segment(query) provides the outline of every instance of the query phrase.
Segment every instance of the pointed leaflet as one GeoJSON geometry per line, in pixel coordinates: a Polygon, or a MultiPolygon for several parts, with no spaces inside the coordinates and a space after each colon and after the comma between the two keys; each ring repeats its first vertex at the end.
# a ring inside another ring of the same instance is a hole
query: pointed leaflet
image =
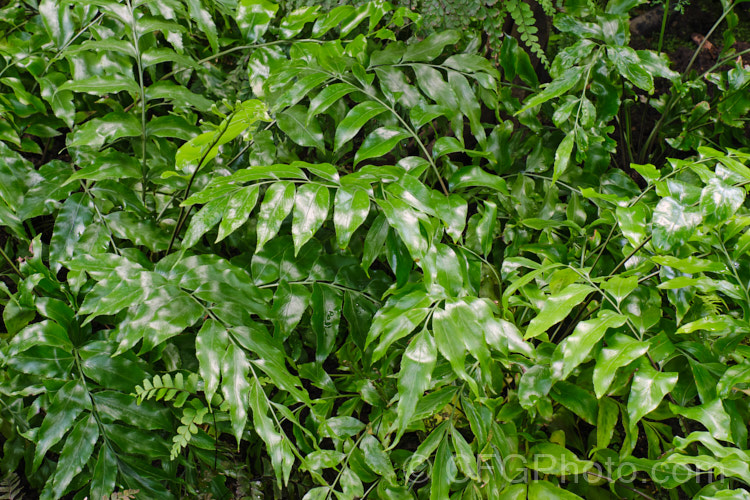
{"type": "Polygon", "coordinates": [[[563,381],[578,365],[582,363],[602,338],[608,329],[622,326],[626,321],[626,317],[609,310],[604,310],[595,320],[582,321],[577,325],[573,333],[558,346],[552,358],[553,377],[563,381]]]}
{"type": "Polygon", "coordinates": [[[54,475],[47,484],[41,496],[42,499],[55,499],[61,497],[75,476],[79,474],[93,453],[94,447],[99,437],[99,428],[93,413],[89,413],[87,417],[83,417],[73,429],[66,440],[56,466],[54,475]]]}
{"type": "Polygon", "coordinates": [[[572,88],[580,80],[583,75],[579,68],[573,67],[568,69],[561,75],[546,86],[543,91],[529,97],[522,109],[515,113],[517,115],[533,107],[541,104],[563,94],[572,88]]]}
{"type": "Polygon", "coordinates": [[[530,483],[528,487],[528,498],[536,500],[583,500],[580,496],[559,487],[548,481],[540,480],[535,480],[530,483]]]}
{"type": "Polygon", "coordinates": [[[62,262],[73,257],[76,245],[87,226],[92,223],[95,214],[93,203],[90,198],[83,193],[73,193],[63,204],[55,220],[55,224],[50,243],[50,266],[52,271],[56,273],[61,267],[62,262]]]}
{"type": "Polygon", "coordinates": [[[192,217],[184,238],[182,244],[182,249],[186,250],[198,243],[204,234],[213,228],[221,219],[223,215],[227,210],[227,205],[229,200],[225,197],[221,197],[213,200],[205,205],[192,217]]]}
{"type": "Polygon", "coordinates": [[[346,248],[354,232],[366,219],[369,213],[370,205],[370,201],[368,193],[364,190],[353,186],[342,186],[337,191],[334,203],[334,215],[333,219],[336,232],[337,242],[339,248],[346,248]]]}
{"type": "Polygon", "coordinates": [[[446,46],[455,44],[460,40],[461,36],[460,32],[455,30],[446,30],[431,35],[419,42],[408,45],[402,59],[403,62],[427,62],[431,61],[440,55],[446,46]]]}
{"type": "Polygon", "coordinates": [[[442,500],[450,497],[450,486],[452,479],[456,477],[456,465],[449,447],[449,441],[446,439],[439,444],[432,469],[431,485],[430,492],[430,500],[442,500]]]}
{"type": "Polygon", "coordinates": [[[366,159],[383,156],[390,152],[399,142],[408,137],[411,137],[411,133],[401,127],[389,126],[385,126],[377,129],[370,133],[365,139],[355,155],[354,162],[355,166],[366,159]]]}
{"type": "Polygon", "coordinates": [[[437,357],[437,351],[433,337],[426,329],[413,338],[407,347],[402,357],[398,380],[399,401],[397,410],[398,416],[396,423],[398,433],[395,443],[399,439],[409,424],[418,400],[423,397],[425,391],[429,389],[431,384],[431,376],[437,357]]]}
{"type": "Polygon", "coordinates": [[[455,303],[451,303],[447,309],[436,309],[433,314],[432,325],[436,345],[441,354],[448,360],[455,374],[468,383],[473,393],[478,396],[479,392],[476,381],[466,372],[466,343],[464,337],[474,335],[478,332],[469,332],[462,323],[455,303]]]}
{"type": "Polygon", "coordinates": [[[295,198],[295,204],[293,212],[292,230],[292,234],[296,256],[304,244],[311,239],[327,218],[330,202],[329,198],[330,196],[328,188],[318,184],[304,184],[297,191],[295,198]]]}
{"type": "Polygon", "coordinates": [[[246,222],[257,202],[259,189],[258,185],[252,185],[243,188],[237,192],[227,201],[220,225],[216,242],[218,243],[240,227],[246,222]]]}
{"type": "Polygon", "coordinates": [[[298,284],[289,285],[287,282],[283,280],[279,282],[273,301],[272,316],[274,319],[274,337],[283,340],[292,332],[299,322],[310,303],[310,298],[311,294],[308,290],[306,286],[298,284]]]}
{"type": "Polygon", "coordinates": [[[255,432],[261,437],[267,447],[277,479],[278,486],[287,483],[294,463],[294,457],[289,442],[283,434],[277,431],[273,422],[267,415],[270,409],[266,395],[257,378],[253,376],[249,392],[249,404],[253,414],[253,424],[255,432]]]}
{"type": "Polygon", "coordinates": [[[614,378],[618,368],[628,365],[633,361],[644,355],[648,350],[649,346],[648,342],[641,342],[625,335],[615,334],[607,337],[606,341],[608,346],[602,349],[597,356],[593,377],[593,382],[594,388],[597,398],[600,398],[606,394],[614,378]]]}
{"type": "Polygon", "coordinates": [[[700,223],[702,218],[700,213],[682,204],[670,196],[659,201],[654,211],[653,218],[653,244],[659,250],[665,253],[676,247],[683,245],[693,234],[695,230],[700,223]]]}
{"type": "Polygon", "coordinates": [[[481,111],[480,102],[475,95],[468,80],[461,74],[455,71],[448,71],[448,82],[456,95],[461,111],[469,120],[469,124],[471,127],[471,132],[480,144],[484,146],[486,139],[484,128],[481,121],[481,111]]]}
{"type": "Polygon", "coordinates": [[[718,178],[712,178],[707,186],[704,187],[701,194],[700,203],[701,210],[707,223],[714,225],[719,224],[730,219],[743,203],[745,199],[745,191],[741,188],[732,186],[727,184],[718,178]]]}
{"type": "Polygon", "coordinates": [[[539,313],[529,324],[524,338],[527,339],[539,336],[552,326],[566,318],[574,307],[583,301],[594,289],[590,286],[582,284],[570,284],[558,293],[550,295],[543,305],[539,313]]]}
{"type": "Polygon", "coordinates": [[[599,402],[596,427],[597,447],[602,449],[608,447],[612,438],[615,427],[618,421],[620,412],[619,405],[609,397],[604,397],[599,402]]]}
{"type": "Polygon", "coordinates": [[[348,83],[335,83],[337,84],[328,85],[322,90],[311,100],[307,120],[309,121],[312,117],[324,112],[331,106],[347,95],[357,90],[357,88],[348,83]]]}
{"type": "Polygon", "coordinates": [[[432,300],[423,290],[415,290],[403,296],[394,296],[389,299],[385,306],[376,313],[366,339],[365,348],[377,339],[381,339],[373,353],[373,363],[386,354],[391,344],[412,332],[427,316],[432,300]]]}
{"type": "Polygon", "coordinates": [[[199,364],[199,372],[204,382],[204,391],[206,395],[206,400],[210,403],[219,386],[223,357],[227,350],[229,343],[229,337],[225,328],[219,323],[212,319],[208,319],[204,323],[201,329],[196,336],[196,354],[199,364]]]}
{"type": "Polygon", "coordinates": [[[32,471],[36,471],[48,450],[62,439],[84,407],[91,406],[83,387],[76,381],[70,381],[57,391],[48,408],[43,421],[36,435],[36,443],[32,471]]]}
{"type": "Polygon", "coordinates": [[[339,150],[342,146],[355,137],[362,127],[371,119],[387,111],[387,108],[378,102],[374,101],[366,101],[353,107],[339,124],[335,132],[334,145],[334,150],[339,150]]]}
{"type": "Polygon", "coordinates": [[[300,105],[296,105],[277,115],[277,122],[280,129],[293,141],[299,145],[305,147],[314,147],[322,151],[324,149],[323,134],[319,123],[315,117],[308,120],[308,113],[305,107],[300,105]]]}
{"type": "Polygon", "coordinates": [[[100,447],[99,455],[93,470],[90,487],[90,494],[91,498],[109,498],[114,490],[118,470],[116,458],[109,445],[105,444],[100,447]]]}
{"type": "Polygon", "coordinates": [[[655,409],[660,404],[662,400],[676,385],[678,378],[678,373],[664,373],[654,370],[647,361],[643,361],[635,375],[632,383],[627,408],[631,428],[634,428],[640,419],[655,409]]]}
{"type": "Polygon", "coordinates": [[[689,408],[684,408],[670,403],[670,409],[673,413],[681,415],[691,420],[700,422],[711,434],[715,438],[719,440],[731,442],[733,441],[730,434],[731,424],[731,419],[729,415],[726,411],[720,399],[715,399],[713,401],[689,408]]]}
{"type": "Polygon", "coordinates": [[[245,352],[233,343],[229,343],[221,363],[222,379],[222,393],[229,406],[229,413],[233,434],[237,441],[238,449],[242,439],[242,435],[247,422],[247,410],[250,400],[250,385],[247,378],[250,367],[245,352]]]}
{"type": "Polygon", "coordinates": [[[219,40],[216,26],[213,20],[211,13],[202,6],[200,0],[186,0],[190,17],[195,21],[200,29],[206,36],[214,54],[218,52],[219,48],[219,40]]]}
{"type": "Polygon", "coordinates": [[[430,246],[427,240],[420,230],[420,214],[414,210],[404,202],[396,198],[378,200],[379,204],[386,216],[389,224],[396,230],[399,236],[408,249],[413,259],[421,259],[430,246]]]}
{"type": "Polygon", "coordinates": [[[378,439],[371,434],[366,434],[360,443],[359,447],[363,453],[365,463],[377,474],[383,477],[388,483],[395,484],[396,476],[391,461],[388,455],[384,450],[382,445],[378,439]]]}
{"type": "Polygon", "coordinates": [[[564,447],[550,442],[543,442],[533,446],[528,452],[527,455],[530,459],[527,466],[532,469],[550,475],[580,475],[593,467],[594,463],[589,461],[582,461],[571,451],[564,447]]]}
{"type": "Polygon", "coordinates": [[[110,76],[95,76],[73,81],[69,81],[59,87],[58,92],[68,90],[75,92],[88,92],[100,95],[111,93],[116,93],[122,91],[126,91],[132,94],[137,94],[139,91],[139,87],[136,81],[123,75],[114,75],[110,76]]]}
{"type": "Polygon", "coordinates": [[[131,307],[127,316],[120,324],[118,337],[119,345],[115,355],[120,354],[131,348],[143,338],[141,352],[147,352],[168,339],[181,333],[200,319],[203,312],[201,308],[196,306],[195,300],[175,285],[165,285],[151,291],[145,301],[138,306],[131,307]]]}
{"type": "Polygon", "coordinates": [[[280,181],[271,185],[266,192],[258,214],[257,235],[257,243],[256,252],[261,250],[266,243],[277,234],[282,223],[292,209],[294,204],[295,192],[295,185],[288,181],[280,181]]]}
{"type": "Polygon", "coordinates": [[[311,303],[312,309],[311,326],[316,336],[316,361],[323,362],[333,350],[339,331],[340,319],[342,311],[343,293],[339,290],[326,286],[315,283],[313,287],[311,303]]]}
{"type": "Polygon", "coordinates": [[[575,133],[571,130],[561,142],[556,150],[553,173],[553,181],[557,181],[567,169],[569,165],[575,138],[575,133]]]}
{"type": "Polygon", "coordinates": [[[247,42],[258,42],[259,40],[267,30],[279,7],[278,5],[266,0],[239,0],[236,13],[236,18],[237,24],[242,34],[247,42]]]}
{"type": "Polygon", "coordinates": [[[232,337],[246,350],[255,354],[258,358],[250,360],[251,365],[261,369],[273,382],[278,387],[288,392],[299,401],[309,404],[309,397],[304,389],[299,389],[302,385],[298,377],[291,375],[286,366],[286,358],[283,345],[271,337],[265,327],[259,323],[253,323],[252,325],[231,327],[232,337]]]}

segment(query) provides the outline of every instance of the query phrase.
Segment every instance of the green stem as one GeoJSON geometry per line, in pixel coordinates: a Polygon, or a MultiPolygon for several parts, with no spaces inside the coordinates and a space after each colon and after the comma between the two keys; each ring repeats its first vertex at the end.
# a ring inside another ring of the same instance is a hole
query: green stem
{"type": "Polygon", "coordinates": [[[665,0],[664,11],[662,19],[661,28],[658,42],[657,47],[657,53],[661,54],[663,45],[663,41],[665,32],[667,19],[669,14],[670,4],[670,0],[665,0]]]}
{"type": "Polygon", "coordinates": [[[4,251],[2,247],[0,247],[0,253],[4,259],[8,263],[11,268],[17,275],[23,279],[25,277],[24,276],[19,269],[12,260],[4,251]]]}
{"type": "MultiPolygon", "coordinates": [[[[217,144],[226,131],[233,118],[233,114],[226,119],[223,127],[215,137],[203,154],[189,180],[185,190],[182,202],[183,202],[188,198],[191,187],[198,173],[202,167],[209,153],[217,144]]],[[[168,246],[167,255],[171,252],[174,242],[193,206],[189,206],[186,211],[185,207],[181,207],[179,217],[168,246]]]]}

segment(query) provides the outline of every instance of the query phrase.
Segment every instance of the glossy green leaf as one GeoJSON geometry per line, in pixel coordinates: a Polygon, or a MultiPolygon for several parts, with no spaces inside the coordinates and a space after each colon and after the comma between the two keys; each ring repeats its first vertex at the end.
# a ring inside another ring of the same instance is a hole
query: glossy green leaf
{"type": "Polygon", "coordinates": [[[667,394],[674,389],[678,379],[678,373],[669,373],[659,372],[653,369],[646,361],[640,364],[640,369],[635,373],[631,387],[627,408],[630,426],[634,427],[640,419],[655,409],[667,394]]]}
{"type": "MultiPolygon", "coordinates": [[[[254,430],[266,444],[277,479],[277,485],[287,484],[295,459],[287,439],[277,431],[273,421],[267,416],[270,409],[266,395],[257,378],[253,377],[249,386],[249,405],[252,411],[254,430]]],[[[244,427],[245,423],[246,409],[241,423],[237,420],[237,427],[235,427],[235,434],[239,443],[239,434],[237,430],[240,426],[244,427]]]]}
{"type": "Polygon", "coordinates": [[[719,397],[725,398],[731,394],[736,388],[740,388],[745,384],[750,384],[750,363],[745,362],[745,363],[730,366],[722,376],[717,385],[716,390],[719,397]]]}
{"type": "Polygon", "coordinates": [[[515,114],[517,114],[539,105],[563,94],[575,86],[582,76],[579,68],[568,68],[563,74],[556,78],[550,83],[540,92],[528,99],[522,109],[515,114]]]}
{"type": "Polygon", "coordinates": [[[219,242],[241,227],[248,219],[257,202],[259,189],[258,185],[251,185],[243,188],[234,193],[226,202],[219,229],[216,242],[219,242]]]}
{"type": "Polygon", "coordinates": [[[612,440],[615,427],[619,419],[620,412],[619,405],[612,399],[608,397],[603,397],[599,402],[596,426],[597,432],[596,436],[598,448],[607,448],[612,440]]]}
{"type": "Polygon", "coordinates": [[[314,147],[320,150],[324,150],[323,135],[317,119],[312,118],[308,121],[306,108],[300,105],[296,105],[277,115],[277,122],[281,130],[288,135],[290,139],[299,145],[305,147],[314,147]]]}
{"type": "Polygon", "coordinates": [[[607,347],[601,349],[596,358],[596,364],[593,375],[593,382],[594,388],[597,398],[601,398],[606,394],[614,379],[617,369],[625,366],[644,355],[648,351],[649,343],[639,341],[624,335],[616,334],[607,338],[607,347]]]}
{"type": "Polygon", "coordinates": [[[286,338],[294,329],[301,320],[303,315],[310,303],[310,293],[305,286],[297,284],[291,284],[281,281],[278,286],[274,298],[272,311],[274,318],[274,324],[275,328],[274,335],[279,338],[286,338]]]}
{"type": "Polygon", "coordinates": [[[367,159],[381,157],[388,153],[400,142],[406,138],[411,136],[411,133],[399,127],[388,126],[378,128],[372,132],[366,137],[361,146],[356,152],[354,160],[355,165],[367,159]]]}
{"type": "Polygon", "coordinates": [[[311,239],[320,228],[327,217],[330,204],[330,196],[328,188],[324,186],[315,184],[304,184],[298,189],[295,196],[292,226],[292,234],[295,250],[295,257],[306,242],[311,239]]]}
{"type": "Polygon", "coordinates": [[[100,447],[99,454],[93,469],[90,490],[90,495],[94,498],[105,498],[111,495],[114,490],[117,476],[117,465],[116,458],[110,447],[105,445],[100,447]]]}
{"type": "MultiPolygon", "coordinates": [[[[245,352],[233,343],[229,343],[221,361],[222,394],[229,405],[229,413],[233,434],[239,446],[241,438],[247,423],[248,407],[251,402],[251,385],[248,381],[248,375],[250,368],[245,352]]],[[[257,380],[252,385],[258,385],[257,380]]],[[[256,428],[259,422],[255,422],[256,428]]]]}
{"type": "Polygon", "coordinates": [[[702,218],[700,213],[689,208],[671,197],[667,197],[659,201],[654,211],[653,218],[653,242],[655,247],[663,252],[667,252],[674,248],[679,247],[689,240],[700,223],[702,218]]]}
{"type": "Polygon", "coordinates": [[[575,134],[572,130],[564,138],[559,145],[555,153],[555,157],[553,173],[553,180],[556,181],[562,176],[568,168],[570,161],[571,155],[575,141],[575,134]]]}
{"type": "Polygon", "coordinates": [[[592,287],[582,284],[570,284],[558,293],[550,295],[542,307],[538,315],[532,319],[527,328],[524,338],[533,338],[539,336],[554,325],[567,317],[575,306],[579,304],[593,291],[592,287]]]}
{"type": "Polygon", "coordinates": [[[341,291],[330,287],[322,286],[316,283],[313,287],[311,302],[313,312],[311,320],[311,325],[316,337],[316,360],[320,362],[324,361],[333,350],[339,331],[340,319],[342,311],[342,306],[343,296],[341,291]]]}
{"type": "Polygon", "coordinates": [[[433,60],[440,55],[445,47],[456,43],[460,40],[461,36],[459,31],[454,30],[448,30],[436,33],[429,36],[425,39],[419,42],[407,46],[406,50],[402,58],[402,62],[428,62],[433,60]]]}
{"type": "Polygon", "coordinates": [[[406,295],[389,299],[385,306],[378,311],[373,320],[372,325],[368,333],[365,347],[380,339],[373,354],[373,361],[377,360],[387,353],[389,347],[396,341],[412,332],[425,318],[429,311],[428,307],[433,301],[422,291],[415,291],[406,295]]]}
{"type": "Polygon", "coordinates": [[[554,485],[548,481],[540,480],[535,480],[530,483],[528,487],[528,497],[540,500],[583,500],[581,497],[571,492],[554,485]]]}
{"type": "Polygon", "coordinates": [[[327,110],[333,105],[347,95],[357,90],[356,87],[348,83],[335,83],[337,84],[328,85],[315,96],[310,102],[310,106],[308,112],[308,121],[312,117],[325,112],[327,110]]]}
{"type": "Polygon", "coordinates": [[[94,220],[95,212],[93,203],[89,197],[82,193],[75,193],[64,202],[56,219],[50,243],[50,256],[51,268],[55,273],[60,269],[62,262],[73,257],[77,244],[87,226],[94,220]]]}
{"type": "Polygon", "coordinates": [[[267,189],[260,207],[260,211],[258,217],[257,238],[257,244],[256,251],[262,249],[264,245],[278,233],[282,223],[291,211],[295,200],[295,185],[287,181],[280,181],[273,184],[267,189]]]}
{"type": "Polygon", "coordinates": [[[703,188],[700,200],[700,207],[706,223],[714,225],[720,224],[731,218],[744,202],[746,195],[743,189],[729,185],[717,178],[712,178],[707,186],[703,188]]]}
{"type": "Polygon", "coordinates": [[[527,452],[529,459],[527,466],[532,469],[545,474],[561,476],[562,475],[580,475],[591,469],[594,464],[593,462],[580,460],[574,453],[564,447],[550,442],[536,444],[527,452]]]}
{"type": "Polygon", "coordinates": [[[76,381],[70,381],[58,390],[53,398],[35,438],[36,443],[34,454],[32,469],[36,470],[41,464],[46,452],[66,435],[78,416],[84,408],[91,406],[83,386],[76,381]]]}
{"type": "Polygon", "coordinates": [[[101,95],[126,91],[132,94],[137,94],[139,91],[139,87],[135,80],[121,75],[114,75],[110,76],[94,76],[80,80],[70,81],[60,86],[58,91],[62,91],[69,90],[75,92],[86,92],[101,95]]]}
{"type": "Polygon", "coordinates": [[[166,285],[150,291],[145,301],[139,305],[131,306],[130,313],[120,325],[118,339],[119,343],[116,354],[120,354],[131,348],[138,342],[144,340],[140,351],[147,352],[156,346],[172,337],[181,333],[200,319],[203,312],[189,295],[173,285],[166,285]]]}
{"type": "Polygon", "coordinates": [[[563,380],[569,376],[573,369],[585,361],[591,351],[600,341],[608,329],[622,326],[626,321],[626,317],[611,311],[602,311],[596,319],[583,321],[577,324],[573,333],[558,346],[553,357],[552,367],[556,377],[563,380]]]}
{"type": "Polygon", "coordinates": [[[97,155],[94,159],[92,163],[82,168],[71,175],[65,182],[65,185],[80,179],[97,181],[107,179],[137,178],[141,176],[141,167],[136,159],[128,155],[117,152],[113,150],[108,150],[105,154],[97,155]]]}
{"type": "Polygon", "coordinates": [[[621,47],[607,46],[607,56],[614,64],[622,75],[637,87],[648,92],[652,92],[654,88],[653,76],[643,68],[640,59],[635,51],[629,47],[621,47]]]}
{"type": "Polygon", "coordinates": [[[197,334],[195,347],[199,365],[199,372],[204,382],[204,391],[208,402],[212,401],[214,395],[218,389],[221,375],[222,365],[222,355],[227,351],[229,344],[229,338],[226,329],[214,320],[210,319],[205,321],[201,329],[197,334]]]}
{"type": "Polygon", "coordinates": [[[352,108],[338,125],[336,129],[334,141],[334,149],[338,150],[345,144],[355,137],[364,125],[372,119],[387,111],[386,107],[376,101],[369,100],[356,105],[352,108]]]}
{"type": "Polygon", "coordinates": [[[267,30],[279,7],[278,5],[266,0],[239,0],[235,19],[240,30],[246,41],[251,42],[258,42],[263,35],[267,30]]]}
{"type": "Polygon", "coordinates": [[[467,166],[459,169],[452,175],[449,181],[449,186],[452,191],[467,187],[473,187],[478,186],[491,188],[503,194],[509,194],[505,180],[501,177],[490,174],[478,167],[474,166],[467,166]]]}
{"type": "Polygon", "coordinates": [[[635,205],[627,207],[618,206],[615,213],[620,229],[633,247],[640,245],[646,239],[649,234],[648,221],[649,211],[646,205],[642,203],[636,203],[635,205]]]}
{"type": "Polygon", "coordinates": [[[412,338],[403,355],[398,380],[398,386],[400,397],[397,409],[398,415],[396,422],[399,437],[403,434],[415,411],[418,399],[422,397],[425,391],[431,387],[431,377],[437,357],[437,351],[433,337],[426,329],[412,338]]]}
{"type": "Polygon", "coordinates": [[[334,202],[334,215],[333,220],[336,233],[337,243],[340,249],[346,248],[354,233],[366,220],[370,210],[370,199],[368,193],[362,189],[352,186],[343,186],[337,190],[334,202]]]}
{"type": "Polygon", "coordinates": [[[52,481],[47,483],[41,497],[45,499],[52,499],[61,497],[74,478],[81,472],[91,456],[99,436],[99,427],[94,414],[90,413],[79,421],[69,434],[61,452],[52,481]]]}

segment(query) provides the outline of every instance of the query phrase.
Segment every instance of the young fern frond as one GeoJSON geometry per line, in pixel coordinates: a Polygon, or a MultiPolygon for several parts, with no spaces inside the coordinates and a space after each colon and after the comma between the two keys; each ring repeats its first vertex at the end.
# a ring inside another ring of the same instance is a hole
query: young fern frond
{"type": "Polygon", "coordinates": [[[135,388],[135,395],[137,396],[139,405],[144,400],[152,399],[157,400],[171,401],[174,399],[173,405],[178,408],[183,406],[189,396],[197,394],[199,389],[199,378],[197,373],[191,373],[186,380],[182,372],[178,372],[172,377],[169,373],[161,376],[157,375],[152,379],[145,379],[142,385],[135,388]]]}
{"type": "Polygon", "coordinates": [[[173,445],[170,452],[171,459],[174,460],[187,445],[194,435],[198,433],[198,426],[203,424],[205,415],[209,413],[209,408],[203,406],[202,402],[196,399],[192,399],[189,404],[183,410],[183,414],[180,420],[182,425],[177,428],[177,433],[173,438],[173,445]]]}
{"type": "MultiPolygon", "coordinates": [[[[535,24],[535,17],[530,5],[522,0],[508,0],[506,8],[515,23],[515,27],[520,35],[521,39],[526,45],[539,59],[546,68],[549,68],[549,62],[540,43],[539,38],[537,35],[538,29],[535,24]]],[[[541,0],[539,3],[545,11],[552,10],[551,0],[541,0]]]]}

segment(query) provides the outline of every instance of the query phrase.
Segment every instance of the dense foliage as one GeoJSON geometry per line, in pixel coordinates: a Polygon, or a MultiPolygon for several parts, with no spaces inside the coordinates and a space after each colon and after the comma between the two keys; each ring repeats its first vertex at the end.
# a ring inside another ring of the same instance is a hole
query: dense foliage
{"type": "Polygon", "coordinates": [[[442,29],[422,39],[419,14],[383,2],[286,11],[268,0],[12,1],[0,8],[0,239],[4,332],[0,334],[0,497],[59,498],[463,498],[750,498],[750,397],[750,228],[749,70],[730,48],[737,17],[731,0],[723,2],[724,50],[710,72],[677,74],[662,53],[630,48],[629,14],[639,0],[612,0],[604,6],[571,0],[554,12],[554,25],[567,41],[550,63],[551,83],[541,85],[527,53],[508,35],[491,61],[478,33],[442,29]],[[630,123],[657,115],[643,134],[630,123]]]}

